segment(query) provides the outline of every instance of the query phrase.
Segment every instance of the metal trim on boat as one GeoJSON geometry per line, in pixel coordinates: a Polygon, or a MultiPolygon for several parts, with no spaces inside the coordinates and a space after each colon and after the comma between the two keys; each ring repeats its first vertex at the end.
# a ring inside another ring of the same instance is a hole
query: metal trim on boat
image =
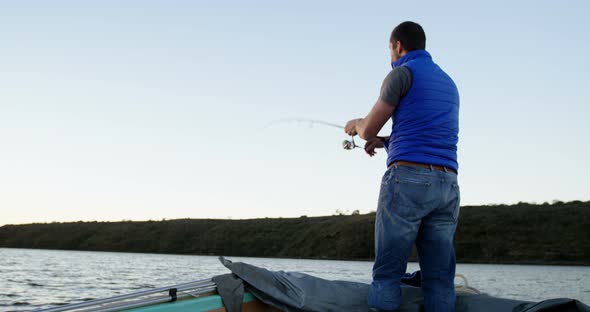
{"type": "Polygon", "coordinates": [[[86,312],[97,311],[115,311],[134,308],[161,303],[172,302],[176,300],[181,300],[190,297],[199,297],[203,295],[215,292],[217,286],[209,279],[201,280],[169,286],[150,289],[103,299],[97,299],[79,303],[43,309],[34,310],[38,312],[84,311],[86,312]],[[165,295],[154,296],[162,292],[167,293],[165,295]]]}

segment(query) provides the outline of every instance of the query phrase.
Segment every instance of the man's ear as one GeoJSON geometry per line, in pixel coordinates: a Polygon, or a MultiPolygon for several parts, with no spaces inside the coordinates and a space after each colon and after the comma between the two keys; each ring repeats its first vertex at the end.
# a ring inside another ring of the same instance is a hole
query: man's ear
{"type": "Polygon", "coordinates": [[[398,55],[402,55],[402,53],[404,50],[403,44],[399,41],[397,41],[396,44],[396,48],[398,55]]]}

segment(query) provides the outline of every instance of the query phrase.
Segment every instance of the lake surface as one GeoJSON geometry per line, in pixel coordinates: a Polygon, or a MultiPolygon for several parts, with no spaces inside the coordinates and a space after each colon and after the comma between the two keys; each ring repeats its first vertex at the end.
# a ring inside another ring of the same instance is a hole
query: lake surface
{"type": "MultiPolygon", "coordinates": [[[[10,249],[0,248],[0,311],[24,311],[59,304],[112,296],[150,288],[172,285],[185,282],[209,278],[215,275],[230,273],[227,269],[220,264],[216,256],[201,256],[122,253],[19,249],[10,249]]],[[[570,266],[493,265],[477,264],[458,264],[457,273],[466,276],[471,286],[491,295],[508,298],[536,301],[560,297],[574,298],[590,305],[590,267],[570,266]]],[[[228,257],[231,261],[241,261],[272,270],[297,271],[328,279],[351,280],[370,283],[372,262],[349,261],[283,259],[228,257]]],[[[409,263],[408,271],[418,270],[417,263],[409,263]]],[[[463,283],[458,278],[457,283],[463,283]]]]}

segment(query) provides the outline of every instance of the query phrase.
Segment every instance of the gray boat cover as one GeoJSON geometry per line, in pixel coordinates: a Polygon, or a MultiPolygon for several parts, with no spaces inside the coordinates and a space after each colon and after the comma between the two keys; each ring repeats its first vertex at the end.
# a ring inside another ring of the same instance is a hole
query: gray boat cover
{"type": "MultiPolygon", "coordinates": [[[[367,304],[367,296],[370,284],[347,281],[332,281],[297,272],[271,271],[241,262],[233,262],[220,256],[221,263],[230,270],[232,274],[216,276],[213,280],[216,284],[228,312],[241,312],[244,289],[252,294],[261,301],[280,310],[288,312],[315,311],[336,311],[365,312],[369,311],[367,304]]],[[[576,300],[563,298],[534,302],[497,298],[482,294],[472,294],[457,292],[456,312],[499,312],[503,311],[522,312],[578,311],[590,312],[590,307],[576,300]]],[[[416,312],[423,311],[422,302],[422,292],[418,286],[402,285],[402,303],[399,312],[416,312]]],[[[415,285],[415,280],[408,276],[410,283],[415,285]]]]}

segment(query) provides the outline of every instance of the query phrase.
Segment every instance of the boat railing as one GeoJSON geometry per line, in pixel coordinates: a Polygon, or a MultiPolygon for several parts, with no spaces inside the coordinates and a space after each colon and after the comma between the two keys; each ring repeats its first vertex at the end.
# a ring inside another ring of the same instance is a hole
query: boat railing
{"type": "Polygon", "coordinates": [[[98,311],[117,311],[151,305],[160,303],[171,302],[189,297],[197,297],[214,292],[217,289],[215,283],[209,278],[204,280],[194,281],[170,286],[160,287],[102,299],[98,299],[77,303],[36,310],[34,311],[39,312],[83,311],[85,312],[98,311]]]}

